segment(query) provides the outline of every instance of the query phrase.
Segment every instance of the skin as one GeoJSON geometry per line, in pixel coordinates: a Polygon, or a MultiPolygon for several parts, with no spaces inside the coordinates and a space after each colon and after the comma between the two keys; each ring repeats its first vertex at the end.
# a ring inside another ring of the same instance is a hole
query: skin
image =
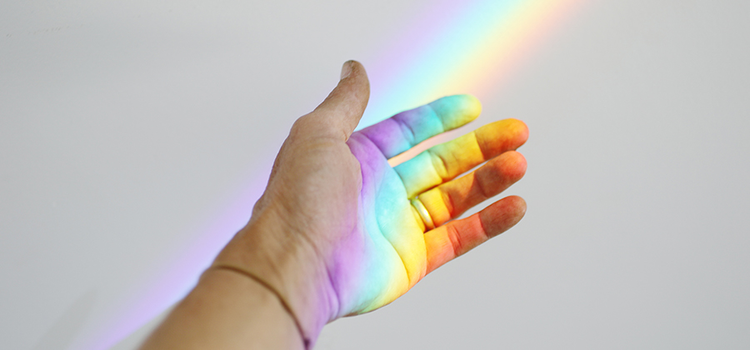
{"type": "Polygon", "coordinates": [[[344,316],[362,314],[386,305],[405,293],[426,275],[440,266],[515,225],[524,215],[527,206],[521,197],[512,196],[501,199],[468,218],[456,220],[466,210],[500,193],[522,177],[526,169],[525,158],[516,151],[528,138],[528,128],[518,120],[508,119],[485,125],[468,134],[432,148],[393,168],[387,160],[433,136],[468,123],[479,115],[481,107],[475,97],[465,95],[449,96],[393,117],[354,133],[369,98],[369,85],[364,68],[358,62],[350,61],[344,64],[339,84],[319,107],[296,121],[275,162],[266,191],[254,207],[251,220],[228,244],[216,258],[215,267],[207,270],[196,287],[175,309],[143,345],[142,349],[298,349],[312,347],[324,324],[344,316]],[[409,201],[417,195],[437,227],[426,232],[425,223],[409,201]],[[476,171],[458,177],[483,163],[476,171]]]}

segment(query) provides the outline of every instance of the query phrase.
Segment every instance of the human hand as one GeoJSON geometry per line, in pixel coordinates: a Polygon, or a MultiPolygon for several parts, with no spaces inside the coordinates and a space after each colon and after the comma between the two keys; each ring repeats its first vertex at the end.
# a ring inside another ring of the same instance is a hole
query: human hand
{"type": "Polygon", "coordinates": [[[466,95],[450,96],[402,113],[354,133],[369,98],[369,84],[363,66],[351,60],[344,65],[341,81],[321,105],[295,123],[276,160],[265,192],[254,208],[251,221],[227,246],[216,259],[215,266],[233,266],[264,280],[288,305],[306,339],[314,341],[324,324],[342,316],[360,314],[386,305],[405,293],[429,272],[515,225],[525,213],[526,205],[520,197],[507,197],[464,219],[454,220],[467,210],[483,201],[500,193],[523,176],[527,165],[523,156],[514,151],[526,141],[529,132],[523,122],[509,119],[488,124],[468,134],[434,147],[395,167],[391,167],[387,160],[431,137],[466,124],[478,116],[481,108],[477,99],[466,95]],[[480,168],[462,177],[457,177],[486,161],[480,168]]]}

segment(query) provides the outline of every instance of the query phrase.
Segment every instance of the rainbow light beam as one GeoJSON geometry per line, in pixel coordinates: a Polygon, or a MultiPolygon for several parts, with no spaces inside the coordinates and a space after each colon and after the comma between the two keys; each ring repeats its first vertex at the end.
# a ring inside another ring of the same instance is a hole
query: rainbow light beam
{"type": "Polygon", "coordinates": [[[485,0],[471,1],[467,4],[448,0],[429,8],[421,19],[414,21],[410,29],[404,32],[400,40],[366,67],[371,75],[372,93],[370,104],[360,124],[360,128],[371,125],[407,108],[427,103],[441,96],[469,93],[482,100],[495,88],[502,84],[507,75],[522,63],[522,59],[526,57],[583,4],[584,0],[485,0]]]}
{"type": "MultiPolygon", "coordinates": [[[[360,128],[371,125],[403,110],[423,104],[442,96],[469,92],[483,100],[495,88],[536,48],[583,4],[584,0],[481,0],[467,2],[445,1],[430,4],[419,18],[413,19],[399,34],[399,40],[381,50],[382,56],[364,60],[372,83],[370,104],[360,124],[360,128]]],[[[205,234],[172,265],[147,278],[135,297],[124,301],[122,306],[113,308],[115,317],[111,321],[98,326],[75,348],[94,349],[108,349],[186,295],[222,246],[246,223],[254,201],[261,195],[267,177],[265,173],[238,187],[238,197],[220,221],[206,226],[205,234]]]]}

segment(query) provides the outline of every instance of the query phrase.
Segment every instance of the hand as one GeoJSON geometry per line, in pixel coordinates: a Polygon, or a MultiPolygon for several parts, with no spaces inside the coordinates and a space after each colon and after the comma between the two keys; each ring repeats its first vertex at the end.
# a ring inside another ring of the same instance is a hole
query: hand
{"type": "Polygon", "coordinates": [[[369,86],[364,67],[351,60],[344,65],[341,81],[324,102],[311,113],[298,119],[278,155],[265,192],[254,208],[252,219],[216,259],[217,264],[233,264],[262,278],[286,300],[306,336],[314,341],[324,324],[342,316],[365,313],[386,305],[405,293],[427,274],[438,267],[515,225],[525,213],[525,203],[520,197],[507,197],[464,219],[454,220],[471,207],[500,193],[523,176],[527,165],[523,156],[514,151],[526,141],[529,131],[521,121],[510,119],[494,122],[449,142],[434,147],[395,167],[389,165],[388,160],[431,137],[466,124],[479,116],[481,108],[476,98],[466,95],[450,96],[402,113],[357,132],[353,132],[365,108],[369,95],[369,86]],[[462,177],[456,177],[486,161],[480,168],[462,177]]]}

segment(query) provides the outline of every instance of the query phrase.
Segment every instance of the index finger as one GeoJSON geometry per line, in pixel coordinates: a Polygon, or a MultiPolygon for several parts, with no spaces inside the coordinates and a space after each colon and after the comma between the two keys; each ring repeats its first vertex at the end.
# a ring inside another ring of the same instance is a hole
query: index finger
{"type": "Polygon", "coordinates": [[[454,95],[441,98],[430,103],[395,115],[378,123],[358,131],[365,136],[377,146],[386,158],[393,157],[432,137],[464,125],[477,118],[481,112],[481,104],[477,98],[471,95],[454,95]]]}

